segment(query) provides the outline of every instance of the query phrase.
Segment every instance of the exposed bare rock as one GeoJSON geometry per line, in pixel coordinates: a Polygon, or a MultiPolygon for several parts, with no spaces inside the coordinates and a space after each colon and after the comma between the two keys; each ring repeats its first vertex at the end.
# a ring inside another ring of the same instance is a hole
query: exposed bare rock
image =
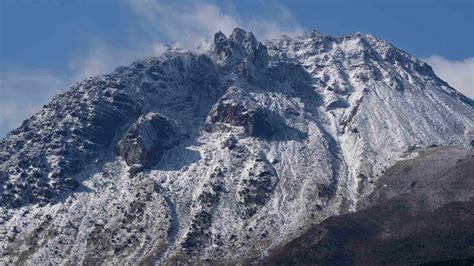
{"type": "Polygon", "coordinates": [[[134,123],[127,130],[122,138],[118,142],[117,148],[120,155],[128,165],[140,164],[145,166],[149,166],[161,159],[165,151],[170,149],[177,145],[182,141],[182,137],[176,127],[172,125],[172,122],[156,113],[149,113],[142,116],[134,123]]]}

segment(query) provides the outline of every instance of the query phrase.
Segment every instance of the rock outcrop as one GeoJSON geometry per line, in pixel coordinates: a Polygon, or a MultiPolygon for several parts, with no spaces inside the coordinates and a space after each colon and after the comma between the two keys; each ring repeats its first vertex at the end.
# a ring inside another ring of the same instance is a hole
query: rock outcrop
{"type": "Polygon", "coordinates": [[[166,150],[173,148],[181,142],[183,138],[172,122],[156,113],[149,113],[142,116],[128,128],[123,137],[118,141],[117,148],[119,154],[128,165],[140,164],[149,167],[161,159],[166,150]]]}

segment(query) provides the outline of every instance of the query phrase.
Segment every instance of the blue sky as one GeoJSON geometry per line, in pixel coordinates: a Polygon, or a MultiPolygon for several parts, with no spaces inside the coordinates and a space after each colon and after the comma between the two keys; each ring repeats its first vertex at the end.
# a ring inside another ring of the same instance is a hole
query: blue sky
{"type": "Polygon", "coordinates": [[[164,44],[173,44],[191,49],[199,43],[201,37],[208,37],[218,30],[228,33],[235,26],[254,31],[260,39],[306,30],[317,29],[325,34],[336,35],[356,32],[369,33],[389,41],[404,50],[427,61],[434,67],[435,72],[455,87],[469,96],[474,98],[474,0],[368,0],[350,1],[336,0],[226,1],[199,0],[187,1],[125,0],[0,0],[0,137],[18,125],[21,121],[35,112],[55,94],[66,89],[73,82],[88,76],[106,73],[119,65],[127,64],[136,59],[159,54],[164,50],[164,44]]]}

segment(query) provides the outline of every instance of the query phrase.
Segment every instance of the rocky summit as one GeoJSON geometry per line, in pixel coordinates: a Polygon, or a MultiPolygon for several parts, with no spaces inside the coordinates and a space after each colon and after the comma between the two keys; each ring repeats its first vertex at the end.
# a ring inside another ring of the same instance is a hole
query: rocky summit
{"type": "Polygon", "coordinates": [[[470,260],[474,257],[473,200],[474,183],[473,156],[474,101],[461,94],[435,75],[430,66],[387,42],[368,35],[327,36],[316,31],[304,34],[259,42],[252,33],[236,28],[229,37],[219,32],[195,51],[169,50],[161,56],[137,61],[110,74],[85,79],[53,98],[51,102],[0,141],[0,264],[85,264],[208,264],[263,263],[341,265],[393,264],[398,265],[470,260]]]}

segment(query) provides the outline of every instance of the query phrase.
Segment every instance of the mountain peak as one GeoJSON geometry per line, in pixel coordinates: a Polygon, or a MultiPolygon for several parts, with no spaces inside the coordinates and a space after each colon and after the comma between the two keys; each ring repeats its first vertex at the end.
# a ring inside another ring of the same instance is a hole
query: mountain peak
{"type": "Polygon", "coordinates": [[[229,37],[219,31],[200,53],[176,50],[157,58],[141,60],[107,75],[87,79],[72,86],[71,90],[59,95],[0,142],[0,264],[46,264],[64,264],[73,261],[84,264],[171,263],[184,260],[189,263],[204,261],[233,263],[243,260],[241,254],[257,257],[275,247],[287,243],[296,235],[331,216],[356,210],[360,201],[374,190],[378,179],[395,163],[431,146],[466,145],[465,129],[474,127],[474,104],[438,78],[414,57],[386,43],[364,36],[334,37],[312,33],[313,37],[287,37],[260,43],[252,33],[236,28],[229,37]],[[40,235],[42,243],[28,242],[40,235]]]}
{"type": "Polygon", "coordinates": [[[228,38],[220,31],[214,35],[214,52],[216,55],[220,64],[229,64],[231,65],[236,64],[247,58],[251,61],[261,61],[266,55],[266,47],[262,43],[258,42],[252,32],[247,32],[239,28],[235,28],[231,34],[228,38]]]}
{"type": "Polygon", "coordinates": [[[252,32],[247,32],[239,28],[235,28],[231,34],[230,39],[234,40],[245,48],[248,49],[255,49],[258,43],[258,42],[252,32]]]}

